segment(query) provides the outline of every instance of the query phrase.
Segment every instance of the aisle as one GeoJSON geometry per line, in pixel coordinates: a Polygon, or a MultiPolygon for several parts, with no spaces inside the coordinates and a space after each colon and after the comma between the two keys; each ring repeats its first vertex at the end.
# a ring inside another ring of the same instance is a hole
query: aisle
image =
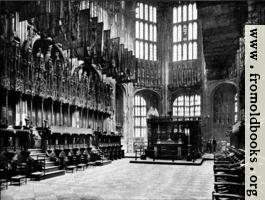
{"type": "Polygon", "coordinates": [[[211,199],[211,193],[213,189],[213,178],[212,161],[206,161],[200,166],[180,166],[141,164],[130,164],[128,159],[113,161],[112,164],[93,168],[89,168],[84,171],[80,171],[70,174],[37,182],[29,181],[27,185],[17,186],[9,186],[8,190],[4,190],[1,195],[3,200],[24,199],[48,200],[67,199],[71,200],[88,199],[111,199],[115,200],[122,199],[175,199],[179,200],[206,199],[211,199]]]}

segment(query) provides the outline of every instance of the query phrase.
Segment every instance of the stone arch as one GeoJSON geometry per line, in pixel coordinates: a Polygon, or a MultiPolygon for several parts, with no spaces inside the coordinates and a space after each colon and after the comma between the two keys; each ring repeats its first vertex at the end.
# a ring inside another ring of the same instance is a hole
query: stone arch
{"type": "Polygon", "coordinates": [[[161,94],[157,91],[152,89],[146,88],[142,88],[144,89],[137,89],[134,91],[134,95],[138,94],[139,93],[146,92],[150,92],[156,94],[159,99],[161,100],[161,94]]]}
{"type": "Polygon", "coordinates": [[[215,138],[218,140],[223,140],[227,141],[229,140],[228,133],[234,123],[234,119],[235,113],[230,111],[236,110],[235,109],[235,95],[238,94],[238,88],[236,84],[232,81],[224,81],[226,82],[221,82],[215,85],[215,86],[212,90],[210,97],[211,107],[211,119],[212,129],[211,127],[212,134],[211,132],[211,137],[215,138]]]}
{"type": "Polygon", "coordinates": [[[139,89],[141,90],[136,90],[134,93],[134,97],[135,95],[139,95],[141,96],[145,99],[147,106],[147,110],[148,112],[151,107],[153,108],[155,108],[157,109],[159,114],[161,113],[161,106],[162,108],[161,101],[161,96],[157,91],[150,89],[139,89]]]}

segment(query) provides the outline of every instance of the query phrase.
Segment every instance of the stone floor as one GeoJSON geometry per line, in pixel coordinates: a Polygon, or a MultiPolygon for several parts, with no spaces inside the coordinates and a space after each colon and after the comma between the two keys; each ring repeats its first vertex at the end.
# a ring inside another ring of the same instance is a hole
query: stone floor
{"type": "Polygon", "coordinates": [[[61,176],[37,182],[29,181],[26,185],[16,186],[11,186],[6,190],[1,191],[1,200],[60,200],[78,200],[101,199],[111,200],[126,199],[162,199],[193,200],[193,199],[206,200],[211,199],[211,193],[213,189],[213,161],[206,161],[200,166],[164,165],[140,164],[130,164],[128,159],[113,161],[112,164],[93,168],[89,168],[84,171],[79,171],[72,174],[71,173],[61,176]]]}

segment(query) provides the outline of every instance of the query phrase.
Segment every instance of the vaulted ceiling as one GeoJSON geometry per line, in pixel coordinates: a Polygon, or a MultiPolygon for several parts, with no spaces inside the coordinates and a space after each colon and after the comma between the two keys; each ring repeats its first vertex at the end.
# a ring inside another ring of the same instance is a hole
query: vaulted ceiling
{"type": "Polygon", "coordinates": [[[239,37],[242,36],[243,26],[246,21],[247,17],[247,3],[244,1],[231,1],[227,2],[223,1],[213,2],[198,2],[198,16],[201,21],[202,26],[203,44],[203,48],[206,64],[207,76],[215,80],[214,74],[221,74],[230,67],[235,61],[236,56],[236,52],[239,47],[239,37]]]}

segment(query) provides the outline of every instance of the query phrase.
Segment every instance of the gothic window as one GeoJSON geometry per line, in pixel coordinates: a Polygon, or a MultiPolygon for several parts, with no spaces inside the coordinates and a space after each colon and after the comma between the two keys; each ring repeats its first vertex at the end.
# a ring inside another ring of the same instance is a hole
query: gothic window
{"type": "Polygon", "coordinates": [[[136,95],[134,98],[134,137],[146,137],[147,131],[146,119],[147,115],[146,110],[146,103],[143,97],[136,95]]]}
{"type": "Polygon", "coordinates": [[[173,54],[172,58],[173,62],[187,60],[193,60],[197,59],[197,49],[198,51],[197,42],[198,33],[197,30],[198,30],[197,23],[197,10],[196,3],[190,3],[188,4],[180,5],[176,7],[173,8],[173,54]],[[181,51],[178,49],[182,49],[181,51]]]}
{"type": "Polygon", "coordinates": [[[183,7],[183,22],[187,20],[187,6],[185,4],[183,7]]]}
{"type": "Polygon", "coordinates": [[[135,44],[135,53],[136,57],[140,59],[151,60],[157,60],[157,50],[156,45],[157,37],[156,16],[156,7],[155,7],[151,5],[140,2],[137,3],[135,18],[136,16],[135,29],[135,35],[136,39],[135,44]]]}
{"type": "Polygon", "coordinates": [[[185,94],[187,95],[181,95],[177,97],[174,101],[173,106],[173,116],[178,117],[199,117],[201,114],[201,100],[200,95],[194,94],[196,95],[191,95],[185,94]]]}

